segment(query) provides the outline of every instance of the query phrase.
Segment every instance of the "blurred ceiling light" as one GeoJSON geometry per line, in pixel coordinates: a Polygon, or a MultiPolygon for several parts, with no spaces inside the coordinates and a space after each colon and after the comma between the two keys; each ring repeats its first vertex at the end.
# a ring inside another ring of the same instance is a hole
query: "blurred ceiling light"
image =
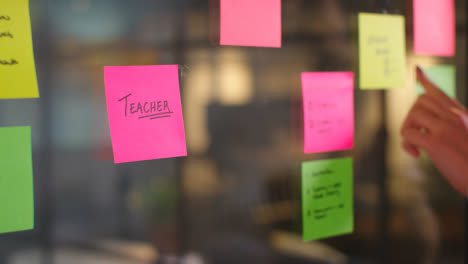
{"type": "Polygon", "coordinates": [[[203,58],[208,55],[203,52],[193,52],[194,57],[189,58],[190,68],[186,73],[186,77],[184,81],[185,90],[184,95],[182,98],[183,102],[184,110],[185,123],[187,131],[187,146],[191,153],[202,153],[206,151],[209,145],[210,141],[207,125],[207,108],[212,99],[212,74],[211,65],[203,58]]]}
{"type": "Polygon", "coordinates": [[[247,58],[247,55],[239,50],[227,49],[223,49],[219,58],[219,68],[218,72],[219,80],[219,86],[217,92],[217,98],[220,103],[226,105],[243,105],[249,103],[254,95],[253,90],[253,79],[247,58]]]}

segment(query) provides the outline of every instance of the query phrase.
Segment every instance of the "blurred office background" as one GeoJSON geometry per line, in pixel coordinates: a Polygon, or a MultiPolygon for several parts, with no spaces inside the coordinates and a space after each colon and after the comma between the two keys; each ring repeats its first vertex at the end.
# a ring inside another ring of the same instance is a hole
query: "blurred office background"
{"type": "Polygon", "coordinates": [[[400,148],[399,128],[407,111],[415,99],[414,65],[454,64],[457,68],[457,97],[466,103],[466,0],[456,0],[457,54],[453,59],[414,55],[412,45],[412,0],[282,0],[283,47],[279,49],[243,47],[222,47],[216,44],[216,0],[31,0],[31,16],[40,98],[31,100],[1,100],[0,105],[0,126],[32,125],[36,228],[32,231],[0,235],[0,263],[14,264],[175,263],[203,264],[216,263],[458,263],[464,262],[465,200],[444,181],[427,158],[414,160],[400,148]],[[407,30],[407,85],[386,91],[361,91],[355,86],[355,147],[353,151],[303,155],[300,73],[306,71],[358,71],[356,14],[365,12],[405,14],[407,30]],[[113,163],[103,84],[103,65],[149,65],[154,64],[179,64],[188,157],[138,162],[117,165],[113,163]],[[355,229],[353,234],[306,243],[301,238],[300,187],[300,162],[339,156],[354,157],[355,229]]]}

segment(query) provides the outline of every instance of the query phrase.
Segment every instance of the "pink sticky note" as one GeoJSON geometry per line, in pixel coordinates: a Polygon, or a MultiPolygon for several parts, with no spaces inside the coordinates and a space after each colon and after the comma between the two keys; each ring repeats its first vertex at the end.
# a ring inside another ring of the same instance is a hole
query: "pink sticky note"
{"type": "Polygon", "coordinates": [[[420,54],[442,56],[454,56],[455,52],[455,9],[453,0],[414,0],[413,4],[414,20],[414,49],[416,54],[420,54]]]}
{"type": "Polygon", "coordinates": [[[220,0],[220,45],[270,47],[281,47],[281,0],[220,0]]]}
{"type": "Polygon", "coordinates": [[[302,74],[303,106],[304,116],[304,153],[312,153],[345,150],[353,148],[354,138],[354,105],[353,98],[354,76],[353,72],[311,72],[302,74]]]}
{"type": "Polygon", "coordinates": [[[183,156],[187,155],[183,118],[180,95],[177,65],[165,65],[161,66],[128,66],[104,67],[104,78],[111,136],[115,163],[129,162],[183,156]]]}

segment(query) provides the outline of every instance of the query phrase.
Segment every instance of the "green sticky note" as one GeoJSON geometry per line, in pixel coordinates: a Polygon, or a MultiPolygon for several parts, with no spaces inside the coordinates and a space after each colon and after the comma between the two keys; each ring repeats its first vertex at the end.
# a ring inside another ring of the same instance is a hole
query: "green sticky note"
{"type": "Polygon", "coordinates": [[[359,80],[361,89],[385,89],[405,86],[405,67],[406,63],[405,30],[405,21],[403,16],[399,15],[361,13],[358,15],[359,47],[359,80]]]}
{"type": "Polygon", "coordinates": [[[34,229],[34,208],[32,166],[31,133],[30,127],[2,127],[0,130],[0,233],[4,233],[34,229]]]}
{"type": "Polygon", "coordinates": [[[29,0],[1,0],[0,5],[0,99],[25,98],[35,98],[39,97],[34,59],[32,38],[29,9],[29,0]]]}
{"type": "MultiPolygon", "coordinates": [[[[422,67],[423,70],[427,77],[442,90],[445,94],[451,98],[456,99],[456,70],[455,66],[451,65],[438,65],[436,66],[432,66],[422,67]]],[[[424,93],[423,87],[417,81],[416,88],[416,92],[418,96],[424,93]]]]}
{"type": "Polygon", "coordinates": [[[351,158],[340,158],[338,159],[332,159],[306,162],[302,163],[302,203],[303,225],[303,237],[304,241],[320,239],[339,235],[352,233],[354,224],[353,203],[353,166],[351,158]]]}

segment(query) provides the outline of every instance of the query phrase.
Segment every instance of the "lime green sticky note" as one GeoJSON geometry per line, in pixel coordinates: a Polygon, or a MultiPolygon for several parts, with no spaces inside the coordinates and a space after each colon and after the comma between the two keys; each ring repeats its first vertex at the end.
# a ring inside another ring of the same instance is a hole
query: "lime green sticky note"
{"type": "Polygon", "coordinates": [[[0,99],[25,98],[35,98],[39,97],[37,83],[33,49],[28,0],[1,0],[0,3],[0,93],[0,99]]]}
{"type": "Polygon", "coordinates": [[[304,241],[320,239],[345,234],[352,233],[354,224],[353,203],[353,166],[351,158],[340,158],[338,159],[332,159],[306,162],[302,163],[302,204],[303,226],[303,237],[304,241]]]}
{"type": "Polygon", "coordinates": [[[33,185],[32,168],[31,131],[30,127],[2,127],[0,130],[0,233],[12,232],[33,229],[34,225],[33,185]]]}
{"type": "Polygon", "coordinates": [[[361,13],[359,13],[358,17],[359,37],[359,66],[360,76],[359,80],[361,89],[383,89],[399,87],[404,87],[405,83],[405,58],[406,54],[405,41],[405,21],[403,16],[397,15],[361,13]]]}
{"type": "MultiPolygon", "coordinates": [[[[455,66],[451,65],[439,65],[435,66],[431,66],[423,67],[422,68],[427,77],[442,90],[445,94],[454,99],[456,98],[456,70],[455,66]]],[[[416,92],[418,96],[424,93],[423,87],[417,81],[416,88],[416,92]]]]}

